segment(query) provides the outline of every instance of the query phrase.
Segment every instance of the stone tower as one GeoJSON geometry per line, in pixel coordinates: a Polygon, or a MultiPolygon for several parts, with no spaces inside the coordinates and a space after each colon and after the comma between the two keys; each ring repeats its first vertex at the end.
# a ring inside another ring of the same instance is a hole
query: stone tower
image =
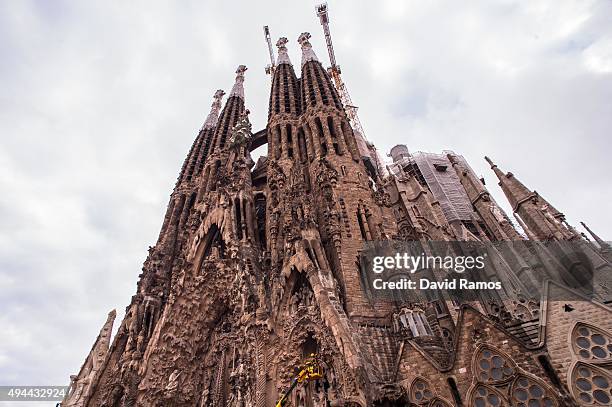
{"type": "Polygon", "coordinates": [[[609,405],[612,394],[612,328],[607,281],[601,281],[593,298],[540,276],[553,276],[558,265],[550,251],[566,242],[578,242],[599,272],[610,274],[609,247],[598,236],[594,244],[577,233],[553,206],[490,162],[527,236],[519,232],[463,158],[455,153],[410,153],[404,145],[395,146],[389,175],[381,177],[366,165],[335,86],[313,50],[308,32],[298,37],[302,52],[298,75],[287,54],[287,38],[278,39],[278,59],[273,69],[266,129],[252,132],[244,91],[246,66],[237,67],[235,82],[222,109],[223,90],[215,93],[212,107],[189,152],[172,193],[157,243],[151,247],[131,303],[110,347],[111,314],[79,374],[73,377],[71,390],[61,406],[119,407],[128,406],[274,406],[305,357],[315,352],[323,368],[323,378],[297,387],[288,400],[295,406],[548,406],[609,405]],[[418,301],[408,298],[376,300],[367,295],[360,269],[360,254],[367,242],[415,242],[426,247],[429,242],[518,243],[506,252],[493,246],[489,253],[495,264],[493,274],[511,288],[500,294],[478,296],[462,303],[438,297],[418,301]],[[529,297],[524,285],[530,279],[545,287],[541,298],[529,297]],[[254,163],[250,152],[267,143],[268,154],[254,163]],[[539,251],[524,243],[546,248],[539,251]]]}

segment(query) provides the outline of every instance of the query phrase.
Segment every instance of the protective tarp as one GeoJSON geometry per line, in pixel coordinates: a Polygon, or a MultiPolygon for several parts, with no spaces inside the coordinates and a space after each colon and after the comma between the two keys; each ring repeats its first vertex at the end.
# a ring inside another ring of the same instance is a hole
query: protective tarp
{"type": "Polygon", "coordinates": [[[457,220],[463,220],[468,221],[476,219],[476,215],[473,210],[472,205],[451,163],[448,159],[445,154],[439,154],[418,152],[411,155],[414,161],[430,189],[434,198],[438,201],[445,216],[449,222],[457,220]]]}

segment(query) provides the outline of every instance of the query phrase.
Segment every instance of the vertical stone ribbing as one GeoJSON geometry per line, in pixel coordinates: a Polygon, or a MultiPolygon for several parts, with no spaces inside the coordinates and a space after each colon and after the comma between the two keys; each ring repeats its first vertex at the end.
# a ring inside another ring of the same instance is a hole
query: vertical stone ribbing
{"type": "Polygon", "coordinates": [[[247,69],[245,65],[240,65],[236,71],[236,79],[225,106],[222,111],[221,116],[216,127],[212,143],[212,149],[209,154],[210,155],[224,148],[231,130],[245,110],[244,103],[244,90],[243,86],[244,78],[244,74],[247,69]]]}
{"type": "Polygon", "coordinates": [[[268,125],[268,147],[270,159],[279,160],[280,165],[287,169],[291,166],[295,158],[302,154],[308,154],[304,151],[300,151],[297,120],[301,110],[298,80],[288,55],[286,45],[288,41],[283,37],[278,40],[277,45],[279,54],[276,68],[274,74],[270,98],[270,105],[268,125]]]}

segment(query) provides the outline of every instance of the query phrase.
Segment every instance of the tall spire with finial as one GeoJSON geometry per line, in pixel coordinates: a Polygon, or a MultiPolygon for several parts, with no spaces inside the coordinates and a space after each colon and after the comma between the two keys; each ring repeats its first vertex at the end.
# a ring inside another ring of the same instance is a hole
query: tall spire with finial
{"type": "Polygon", "coordinates": [[[447,157],[451,163],[473,206],[484,222],[486,226],[493,236],[498,240],[520,240],[521,237],[508,220],[506,215],[491,196],[483,183],[475,174],[464,158],[448,152],[447,157]]]}
{"type": "Polygon", "coordinates": [[[318,61],[318,59],[312,48],[312,46],[309,41],[311,34],[307,32],[303,32],[298,38],[298,42],[301,46],[302,50],[302,60],[301,64],[303,65],[310,61],[318,61]]]}
{"type": "Polygon", "coordinates": [[[488,156],[484,158],[491,166],[499,180],[499,184],[507,198],[514,212],[519,215],[533,235],[539,240],[569,240],[575,237],[573,232],[563,224],[564,220],[564,215],[556,209],[535,191],[532,191],[519,181],[511,172],[505,173],[498,168],[488,156]]]}
{"type": "Polygon", "coordinates": [[[607,252],[612,251],[612,246],[599,237],[596,233],[591,230],[584,222],[580,222],[581,224],[584,228],[592,237],[595,240],[602,250],[609,251],[607,252]]]}
{"type": "Polygon", "coordinates": [[[287,64],[292,65],[289,57],[288,52],[286,45],[288,43],[288,39],[286,37],[282,37],[277,41],[276,45],[278,48],[277,66],[281,65],[282,64],[287,64]]]}
{"type": "Polygon", "coordinates": [[[299,82],[289,58],[286,45],[288,42],[287,38],[281,37],[276,44],[278,48],[278,57],[276,67],[273,76],[272,88],[270,95],[269,113],[268,118],[270,119],[271,115],[275,113],[289,113],[300,114],[300,105],[299,82]]]}
{"type": "Polygon", "coordinates": [[[236,71],[236,77],[235,82],[229,96],[230,97],[236,96],[244,100],[244,74],[247,69],[246,65],[240,65],[236,71]]]}
{"type": "Polygon", "coordinates": [[[276,44],[278,48],[278,58],[274,72],[269,101],[268,126],[268,158],[278,159],[287,158],[287,165],[292,164],[295,157],[306,158],[304,133],[295,122],[301,112],[299,81],[289,58],[286,45],[288,41],[286,37],[281,37],[276,44]],[[302,140],[301,146],[298,140],[302,140]]]}
{"type": "Polygon", "coordinates": [[[222,105],[221,101],[226,92],[220,89],[215,92],[213,97],[213,101],[210,112],[205,121],[202,127],[202,130],[206,129],[210,129],[214,128],[218,120],[219,113],[222,105]]]}
{"type": "Polygon", "coordinates": [[[536,192],[529,189],[516,178],[512,172],[504,173],[490,158],[485,156],[485,160],[490,164],[491,168],[498,177],[500,186],[504,192],[514,211],[517,211],[518,206],[531,197],[537,196],[540,201],[547,206],[547,210],[556,218],[563,220],[564,216],[561,212],[555,209],[555,208],[536,192]]]}
{"type": "Polygon", "coordinates": [[[62,406],[73,407],[80,407],[84,405],[85,400],[88,395],[95,378],[102,366],[109,350],[113,324],[116,317],[116,311],[113,309],[108,315],[107,319],[100,332],[89,354],[77,375],[71,376],[71,389],[65,396],[61,404],[62,406]]]}
{"type": "Polygon", "coordinates": [[[230,131],[236,123],[238,119],[245,109],[244,82],[244,76],[247,69],[246,65],[239,65],[236,71],[236,75],[235,82],[223,108],[216,126],[211,149],[211,155],[217,148],[223,148],[230,131]]]}
{"type": "Polygon", "coordinates": [[[210,111],[199,132],[184,162],[178,181],[177,185],[182,181],[190,181],[194,175],[198,176],[202,169],[209,150],[211,141],[218,118],[221,105],[221,100],[225,93],[224,91],[219,89],[215,93],[213,97],[213,102],[210,111]]]}
{"type": "Polygon", "coordinates": [[[500,183],[502,179],[505,175],[491,159],[487,156],[484,157],[484,158],[489,164],[491,168],[495,173],[500,181],[500,183]]]}

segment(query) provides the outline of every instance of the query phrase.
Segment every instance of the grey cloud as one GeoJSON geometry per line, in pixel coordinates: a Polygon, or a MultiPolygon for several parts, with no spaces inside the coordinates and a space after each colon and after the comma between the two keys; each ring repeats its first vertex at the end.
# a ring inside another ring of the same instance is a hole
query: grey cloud
{"type": "MultiPolygon", "coordinates": [[[[295,40],[302,31],[310,31],[316,54],[327,65],[328,58],[313,2],[120,2],[0,2],[0,167],[0,306],[3,311],[0,317],[0,378],[9,384],[63,384],[78,370],[110,308],[118,308],[118,322],[134,290],[147,247],[155,242],[167,202],[183,159],[205,117],[216,88],[230,89],[237,64],[247,64],[246,98],[256,130],[266,126],[269,80],[263,71],[268,59],[261,26],[269,23],[273,37],[288,36],[290,57],[298,69],[301,55],[295,40]]],[[[583,219],[605,238],[612,236],[612,220],[607,209],[612,198],[608,167],[612,121],[612,78],[609,16],[612,5],[605,1],[546,1],[456,3],[387,1],[373,7],[371,2],[329,2],[337,58],[369,138],[384,152],[397,143],[406,143],[411,150],[439,151],[450,148],[466,156],[479,174],[484,174],[498,201],[504,201],[482,156],[487,154],[565,212],[573,224],[583,219]]]]}

